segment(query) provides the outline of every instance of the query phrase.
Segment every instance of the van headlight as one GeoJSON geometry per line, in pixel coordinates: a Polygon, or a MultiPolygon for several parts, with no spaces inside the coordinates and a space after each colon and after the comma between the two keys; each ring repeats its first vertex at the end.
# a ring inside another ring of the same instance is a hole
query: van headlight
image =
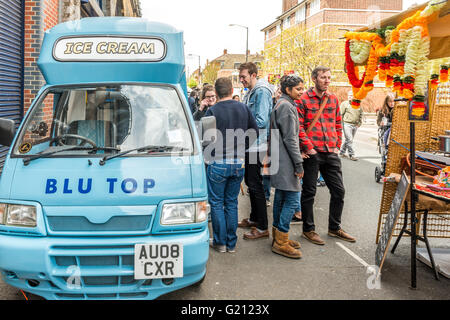
{"type": "Polygon", "coordinates": [[[26,205],[12,204],[0,203],[0,224],[6,225],[17,226],[32,227],[36,227],[37,223],[37,211],[35,206],[26,205]]]}
{"type": "Polygon", "coordinates": [[[205,201],[200,202],[178,203],[167,204],[163,205],[160,221],[162,225],[166,225],[185,224],[202,222],[206,220],[210,209],[209,204],[205,201]]]}

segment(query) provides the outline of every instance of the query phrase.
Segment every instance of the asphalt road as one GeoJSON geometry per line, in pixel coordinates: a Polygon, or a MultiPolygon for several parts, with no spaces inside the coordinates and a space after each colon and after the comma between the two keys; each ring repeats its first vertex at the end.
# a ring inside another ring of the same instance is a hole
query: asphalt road
{"type": "MultiPolygon", "coordinates": [[[[221,253],[211,250],[207,276],[201,286],[182,289],[159,298],[164,299],[250,299],[275,300],[308,299],[318,300],[323,299],[365,300],[370,299],[448,299],[450,295],[450,280],[441,276],[439,282],[434,279],[432,269],[418,261],[417,278],[417,290],[410,289],[410,238],[403,238],[394,255],[389,253],[383,266],[380,282],[376,282],[369,266],[375,264],[376,235],[383,184],[377,184],[374,179],[374,167],[381,162],[376,148],[377,134],[376,126],[373,121],[364,125],[359,129],[355,138],[356,155],[361,159],[355,162],[347,159],[342,159],[346,196],[342,224],[343,229],[357,237],[357,243],[350,243],[327,236],[329,193],[326,187],[318,188],[315,209],[316,230],[326,242],[326,246],[317,246],[301,237],[301,225],[291,225],[290,237],[301,242],[303,257],[299,260],[293,260],[271,253],[271,239],[245,240],[242,237],[245,230],[238,228],[237,253],[221,253]]],[[[239,195],[239,219],[249,216],[249,198],[245,195],[239,195]]],[[[450,240],[433,239],[430,245],[450,248],[450,240]]],[[[268,216],[271,223],[272,208],[268,207],[268,216]]]]}
{"type": "MultiPolygon", "coordinates": [[[[290,237],[301,241],[303,257],[299,260],[288,259],[271,252],[271,239],[243,240],[244,229],[238,229],[238,241],[236,253],[219,253],[211,249],[206,278],[200,286],[192,286],[160,297],[161,300],[181,299],[186,300],[222,300],[259,299],[263,300],[326,299],[362,300],[371,299],[448,299],[450,295],[450,280],[441,276],[439,282],[434,279],[432,269],[418,261],[417,290],[410,289],[410,242],[408,237],[402,240],[394,255],[389,252],[383,267],[380,282],[374,281],[374,274],[366,267],[374,264],[376,245],[376,234],[382,190],[382,185],[375,182],[373,176],[375,166],[381,161],[376,150],[376,126],[370,123],[364,125],[358,130],[355,142],[356,152],[360,160],[356,162],[346,159],[342,160],[346,194],[342,227],[357,238],[356,244],[340,241],[327,235],[329,193],[326,187],[318,188],[315,206],[315,218],[317,231],[326,242],[326,246],[317,246],[300,237],[302,225],[291,225],[290,237]]],[[[0,281],[0,299],[24,300],[22,293],[0,281]]],[[[249,198],[245,195],[239,195],[239,219],[249,216],[249,198]]],[[[433,239],[430,245],[450,248],[450,240],[433,239]]],[[[272,208],[268,207],[269,225],[271,225],[272,208]]],[[[30,299],[40,299],[30,295],[30,299]]]]}

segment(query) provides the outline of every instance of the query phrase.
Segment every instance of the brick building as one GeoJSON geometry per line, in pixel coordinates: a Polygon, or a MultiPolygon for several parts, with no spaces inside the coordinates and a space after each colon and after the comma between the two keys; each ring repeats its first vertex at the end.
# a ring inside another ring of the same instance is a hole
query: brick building
{"type": "MultiPolygon", "coordinates": [[[[241,95],[243,87],[239,80],[239,73],[238,69],[240,65],[246,61],[246,54],[234,54],[228,53],[228,49],[224,49],[223,54],[211,61],[207,61],[206,68],[202,71],[206,72],[205,71],[208,66],[216,66],[215,70],[217,70],[217,78],[222,77],[229,77],[232,81],[234,90],[233,94],[241,95]]],[[[249,50],[248,55],[248,61],[256,64],[260,69],[262,63],[264,59],[263,55],[257,53],[251,54],[249,50]]],[[[194,71],[193,76],[198,76],[198,69],[194,71]]]]}
{"type": "MultiPolygon", "coordinates": [[[[264,55],[265,59],[263,66],[265,76],[272,74],[281,74],[285,72],[297,72],[308,81],[310,72],[314,65],[325,64],[332,68],[334,90],[340,99],[345,99],[347,93],[350,89],[344,70],[344,43],[343,36],[346,30],[355,30],[374,23],[402,11],[402,0],[363,0],[359,1],[349,0],[282,0],[282,13],[270,24],[261,30],[265,35],[264,55]]],[[[375,83],[376,87],[363,102],[363,108],[367,111],[373,111],[381,102],[387,91],[381,83],[375,83]]]]}
{"type": "MultiPolygon", "coordinates": [[[[9,0],[0,2],[0,36],[2,40],[0,44],[0,117],[12,119],[19,125],[38,91],[45,83],[36,63],[38,58],[44,32],[59,23],[91,16],[141,16],[139,0],[9,0]]],[[[0,170],[3,164],[3,160],[9,148],[0,146],[0,170]]]]}

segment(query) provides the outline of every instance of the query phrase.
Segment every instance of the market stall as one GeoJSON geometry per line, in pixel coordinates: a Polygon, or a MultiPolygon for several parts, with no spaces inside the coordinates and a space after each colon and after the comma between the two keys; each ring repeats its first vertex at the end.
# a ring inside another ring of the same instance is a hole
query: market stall
{"type": "MultiPolygon", "coordinates": [[[[381,269],[392,237],[398,237],[394,250],[402,235],[411,235],[411,287],[416,288],[415,261],[416,241],[423,240],[429,248],[428,237],[443,238],[450,238],[450,212],[446,206],[450,199],[450,179],[446,177],[450,169],[450,150],[445,149],[447,145],[447,135],[450,149],[450,128],[450,88],[448,80],[448,70],[450,63],[450,2],[441,0],[432,0],[426,4],[412,8],[382,21],[378,25],[345,34],[346,42],[346,71],[354,94],[353,107],[358,109],[361,102],[372,89],[375,77],[382,81],[399,97],[405,100],[395,105],[385,172],[385,176],[398,175],[396,180],[384,182],[376,240],[378,245],[376,261],[381,269]],[[406,176],[402,183],[400,177],[404,171],[406,176]],[[402,184],[403,192],[399,192],[402,184]]],[[[429,249],[430,258],[434,267],[431,251],[429,249]]]]}

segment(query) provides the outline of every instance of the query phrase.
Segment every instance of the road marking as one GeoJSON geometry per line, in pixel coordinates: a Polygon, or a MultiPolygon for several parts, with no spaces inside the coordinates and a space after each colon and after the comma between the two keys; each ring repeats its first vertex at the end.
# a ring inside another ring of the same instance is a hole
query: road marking
{"type": "Polygon", "coordinates": [[[340,242],[336,242],[337,245],[339,246],[356,260],[360,263],[365,267],[367,268],[370,267],[368,263],[367,263],[361,258],[352,251],[345,246],[341,243],[340,242]]]}

